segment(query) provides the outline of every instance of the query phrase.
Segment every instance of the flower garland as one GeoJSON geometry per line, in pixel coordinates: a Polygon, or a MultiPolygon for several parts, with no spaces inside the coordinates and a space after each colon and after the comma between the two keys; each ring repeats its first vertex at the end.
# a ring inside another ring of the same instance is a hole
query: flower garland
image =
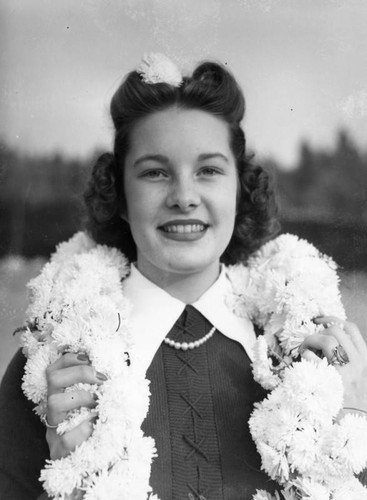
{"type": "MultiPolygon", "coordinates": [[[[285,500],[313,499],[318,500],[359,500],[367,498],[367,491],[354,476],[367,465],[367,454],[362,437],[367,435],[367,422],[364,418],[349,414],[336,424],[335,419],[342,405],[343,391],[341,378],[335,369],[322,361],[317,365],[308,361],[294,362],[298,355],[298,348],[306,336],[323,329],[311,320],[322,314],[344,316],[337,285],[338,281],[333,262],[319,254],[312,245],[291,235],[283,235],[265,245],[251,258],[246,268],[240,265],[228,267],[228,275],[232,285],[232,293],[227,298],[228,304],[239,316],[247,316],[265,332],[255,343],[254,378],[272,393],[262,402],[257,404],[249,423],[265,471],[283,487],[281,493],[285,500]]],[[[128,260],[116,249],[96,244],[84,233],[78,233],[69,241],[60,245],[39,276],[30,282],[31,302],[27,311],[28,325],[22,336],[23,351],[28,358],[23,379],[23,389],[27,397],[36,404],[36,411],[40,416],[45,415],[47,408],[46,368],[65,352],[86,352],[96,370],[106,375],[107,381],[99,387],[80,383],[66,390],[83,388],[97,395],[97,408],[72,411],[56,431],[61,434],[71,429],[95,412],[98,416],[91,436],[65,458],[47,462],[40,476],[48,495],[58,500],[66,500],[77,492],[86,500],[135,500],[156,499],[149,484],[151,462],[156,453],[153,439],[142,434],[141,426],[147,414],[149,402],[149,383],[133,356],[133,341],[129,332],[129,315],[131,306],[122,292],[121,282],[129,273],[128,260]]],[[[254,500],[280,500],[280,493],[273,496],[261,490],[254,495],[254,500]]]]}
{"type": "Polygon", "coordinates": [[[348,414],[337,423],[335,419],[342,408],[343,398],[343,384],[339,373],[324,359],[318,364],[306,360],[298,361],[300,345],[306,337],[322,331],[324,327],[311,321],[316,317],[326,315],[337,316],[345,320],[345,314],[340,297],[335,263],[329,258],[320,254],[311,244],[292,235],[282,235],[262,247],[250,260],[247,269],[237,265],[228,270],[232,284],[232,293],[228,300],[229,305],[240,316],[247,316],[265,332],[256,341],[254,353],[253,372],[255,380],[271,392],[264,401],[257,403],[249,421],[250,430],[262,460],[262,467],[268,475],[282,486],[282,497],[259,491],[253,500],[307,500],[367,500],[367,489],[353,476],[363,470],[367,463],[367,419],[358,415],[348,414]]]}
{"type": "MultiPolygon", "coordinates": [[[[40,416],[46,413],[47,392],[46,367],[66,351],[87,353],[94,367],[109,379],[100,387],[77,384],[68,390],[83,388],[97,394],[98,403],[95,409],[98,415],[91,438],[82,443],[74,452],[63,459],[48,461],[40,476],[48,495],[57,499],[66,499],[76,490],[83,491],[85,500],[110,499],[145,499],[151,490],[149,483],[151,461],[155,454],[154,439],[144,436],[140,427],[148,411],[149,399],[148,382],[133,361],[130,367],[125,361],[133,346],[129,333],[128,321],[130,306],[121,291],[121,280],[129,274],[129,267],[125,257],[116,249],[96,245],[89,237],[79,232],[69,242],[61,244],[39,276],[30,282],[32,301],[27,311],[29,328],[23,334],[22,342],[27,359],[23,381],[23,388],[27,397],[37,404],[36,411],[40,416]]],[[[66,422],[58,426],[57,432],[61,434],[79,424],[91,415],[91,410],[86,409],[71,412],[66,422]]]]}

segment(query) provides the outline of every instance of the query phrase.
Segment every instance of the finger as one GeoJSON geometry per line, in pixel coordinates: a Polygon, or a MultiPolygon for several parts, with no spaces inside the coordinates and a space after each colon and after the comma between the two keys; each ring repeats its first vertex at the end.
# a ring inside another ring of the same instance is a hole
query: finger
{"type": "Polygon", "coordinates": [[[83,442],[90,437],[93,431],[94,423],[97,417],[93,415],[86,420],[70,431],[59,437],[64,447],[70,451],[74,451],[76,447],[80,445],[83,442]]]}
{"type": "Polygon", "coordinates": [[[69,411],[83,407],[94,408],[97,403],[94,395],[87,391],[83,390],[76,390],[74,391],[53,394],[48,397],[47,406],[47,420],[50,425],[57,425],[63,421],[69,411]]]}
{"type": "Polygon", "coordinates": [[[307,336],[303,342],[300,347],[300,351],[303,352],[307,349],[314,351],[321,351],[324,356],[330,361],[332,359],[334,350],[339,344],[336,338],[330,335],[326,335],[322,333],[323,334],[315,334],[307,336]]]}
{"type": "Polygon", "coordinates": [[[341,344],[351,360],[357,359],[360,355],[358,346],[354,343],[354,337],[359,331],[357,327],[352,323],[343,321],[338,318],[329,316],[327,317],[323,317],[317,318],[319,324],[328,325],[322,333],[326,335],[330,335],[337,339],[340,345],[341,344]],[[353,333],[353,337],[350,333],[349,332],[353,333]]]}
{"type": "Polygon", "coordinates": [[[64,354],[48,367],[48,371],[55,371],[64,368],[70,367],[75,365],[88,364],[90,363],[89,357],[85,353],[82,352],[78,353],[66,353],[64,354]]]}
{"type": "Polygon", "coordinates": [[[338,317],[334,316],[320,316],[312,320],[317,324],[323,324],[326,328],[331,326],[332,325],[336,325],[340,327],[341,328],[345,327],[344,326],[345,321],[342,319],[338,317]]]}
{"type": "Polygon", "coordinates": [[[73,429],[60,436],[56,436],[56,431],[53,429],[47,429],[46,437],[50,450],[50,458],[53,459],[66,457],[68,455],[78,446],[90,437],[93,431],[95,421],[97,417],[93,415],[73,429]]]}
{"type": "Polygon", "coordinates": [[[346,334],[344,330],[342,330],[338,327],[331,326],[330,328],[324,330],[323,334],[333,336],[331,337],[335,338],[347,353],[350,360],[353,361],[358,359],[359,355],[355,345],[350,337],[346,334]]]}
{"type": "Polygon", "coordinates": [[[47,371],[46,375],[48,386],[48,394],[50,395],[58,392],[62,392],[65,388],[78,383],[97,384],[101,384],[108,379],[107,377],[101,373],[97,372],[93,366],[84,364],[79,366],[73,366],[53,371],[47,371]]]}
{"type": "Polygon", "coordinates": [[[301,353],[301,357],[306,360],[316,362],[317,364],[321,362],[321,358],[318,356],[313,352],[308,349],[306,349],[301,353]]]}

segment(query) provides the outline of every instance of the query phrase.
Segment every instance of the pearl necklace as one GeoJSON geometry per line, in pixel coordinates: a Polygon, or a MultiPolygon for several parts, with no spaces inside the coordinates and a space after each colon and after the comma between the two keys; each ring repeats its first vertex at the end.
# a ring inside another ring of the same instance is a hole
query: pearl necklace
{"type": "Polygon", "coordinates": [[[167,336],[164,340],[164,343],[178,350],[180,349],[184,351],[188,350],[189,349],[193,349],[202,345],[203,344],[212,337],[216,329],[214,326],[205,336],[200,339],[193,342],[188,342],[190,343],[185,342],[181,343],[170,339],[167,336]]]}

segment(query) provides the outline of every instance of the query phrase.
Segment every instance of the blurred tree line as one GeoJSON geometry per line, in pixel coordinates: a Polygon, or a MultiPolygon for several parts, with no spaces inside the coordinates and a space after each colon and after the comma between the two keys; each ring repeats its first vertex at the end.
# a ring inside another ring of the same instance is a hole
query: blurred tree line
{"type": "Polygon", "coordinates": [[[55,249],[55,244],[67,238],[80,228],[84,217],[84,211],[82,195],[86,185],[91,163],[65,158],[59,152],[49,156],[29,156],[23,155],[1,143],[0,148],[0,255],[11,253],[29,257],[39,255],[48,255],[55,249]]]}
{"type": "Polygon", "coordinates": [[[269,162],[269,166],[277,170],[277,183],[280,196],[281,210],[282,232],[292,232],[311,241],[323,252],[333,257],[341,267],[367,271],[367,153],[360,150],[345,130],[341,130],[337,135],[334,147],[329,150],[312,148],[306,141],[301,144],[298,162],[291,171],[285,171],[273,162],[269,162]]]}
{"type": "MultiPolygon", "coordinates": [[[[294,169],[286,171],[276,162],[270,160],[264,165],[275,171],[280,196],[282,232],[292,232],[311,241],[322,251],[332,256],[342,267],[367,270],[367,154],[360,151],[345,131],[339,131],[334,148],[327,150],[315,150],[306,141],[301,145],[298,163],[294,169]]],[[[27,256],[48,255],[53,251],[57,243],[69,237],[84,225],[85,215],[82,197],[96,153],[88,160],[84,161],[66,158],[60,154],[45,156],[26,156],[0,143],[0,256],[11,253],[27,256]]]]}

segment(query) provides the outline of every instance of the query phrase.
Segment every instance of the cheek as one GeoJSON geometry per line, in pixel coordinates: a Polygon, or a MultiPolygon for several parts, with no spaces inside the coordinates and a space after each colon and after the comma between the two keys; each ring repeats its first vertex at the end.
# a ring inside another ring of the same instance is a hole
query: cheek
{"type": "Polygon", "coordinates": [[[129,190],[126,197],[127,211],[127,216],[132,232],[140,228],[154,225],[154,221],[158,212],[158,202],[152,190],[143,189],[139,186],[136,186],[134,183],[130,183],[129,190]]]}
{"type": "Polygon", "coordinates": [[[124,186],[125,210],[124,217],[130,225],[140,218],[139,213],[144,205],[145,202],[142,200],[145,200],[144,196],[139,191],[139,186],[133,177],[132,178],[131,172],[125,172],[124,179],[124,186]]]}
{"type": "MultiPolygon", "coordinates": [[[[239,183],[237,178],[233,178],[227,187],[227,189],[223,189],[220,194],[220,203],[221,209],[220,211],[223,217],[226,217],[234,220],[237,210],[237,206],[240,194],[239,187],[239,183]]],[[[233,221],[228,220],[229,225],[233,221]]]]}

